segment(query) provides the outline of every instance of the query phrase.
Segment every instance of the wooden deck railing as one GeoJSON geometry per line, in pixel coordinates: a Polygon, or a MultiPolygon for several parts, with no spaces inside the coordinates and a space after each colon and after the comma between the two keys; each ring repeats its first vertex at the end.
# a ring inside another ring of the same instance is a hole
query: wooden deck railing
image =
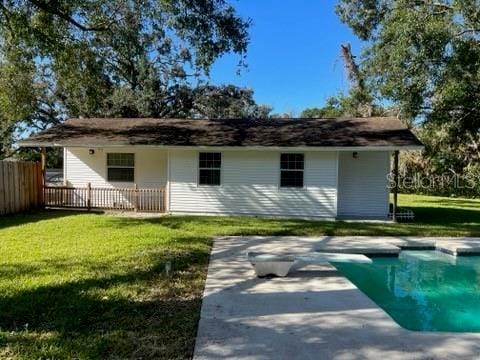
{"type": "Polygon", "coordinates": [[[91,187],[89,183],[86,187],[50,186],[45,186],[44,191],[45,207],[66,208],[99,209],[106,209],[130,211],[155,212],[165,212],[165,188],[144,189],[133,188],[101,188],[91,187]]]}

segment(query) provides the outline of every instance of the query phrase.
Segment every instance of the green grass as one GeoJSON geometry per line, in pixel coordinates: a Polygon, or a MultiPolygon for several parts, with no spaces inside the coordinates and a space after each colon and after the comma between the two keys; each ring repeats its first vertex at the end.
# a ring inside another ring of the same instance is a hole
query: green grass
{"type": "Polygon", "coordinates": [[[169,217],[141,220],[108,215],[77,212],[44,212],[0,218],[0,358],[29,359],[90,358],[189,358],[192,354],[212,236],[219,235],[392,235],[480,236],[480,200],[440,198],[424,196],[402,195],[399,204],[413,208],[418,219],[412,224],[386,224],[273,220],[236,217],[169,217]],[[172,262],[173,272],[167,276],[164,271],[166,261],[172,262]]]}

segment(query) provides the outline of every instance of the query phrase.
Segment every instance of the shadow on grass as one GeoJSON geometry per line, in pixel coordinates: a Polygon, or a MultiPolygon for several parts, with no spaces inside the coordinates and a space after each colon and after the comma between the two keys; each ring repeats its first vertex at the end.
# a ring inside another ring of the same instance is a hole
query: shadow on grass
{"type": "Polygon", "coordinates": [[[0,346],[9,348],[27,358],[184,358],[192,355],[201,301],[201,291],[209,256],[207,252],[194,250],[186,254],[157,254],[157,261],[147,270],[133,270],[126,273],[107,276],[58,285],[51,285],[19,292],[11,296],[0,296],[0,346]],[[163,272],[166,259],[172,260],[173,271],[169,277],[163,272]]]}
{"type": "Polygon", "coordinates": [[[422,207],[411,207],[415,214],[415,221],[395,224],[391,223],[350,222],[340,221],[322,221],[266,219],[243,217],[207,217],[171,216],[160,218],[139,220],[127,219],[124,226],[131,225],[130,221],[140,221],[165,227],[173,230],[190,231],[198,232],[199,237],[207,238],[212,236],[235,235],[247,236],[251,235],[288,236],[344,236],[348,235],[383,236],[480,236],[480,211],[469,209],[422,207]],[[201,228],[207,229],[202,233],[201,228]]]}
{"type": "Polygon", "coordinates": [[[463,209],[451,208],[442,208],[420,207],[412,208],[415,213],[416,222],[426,225],[435,225],[439,224],[445,226],[450,226],[454,227],[459,226],[464,226],[470,223],[474,229],[480,230],[480,210],[463,209]]]}
{"type": "MultiPolygon", "coordinates": [[[[232,216],[228,217],[216,216],[168,216],[156,218],[146,218],[110,217],[110,223],[117,228],[129,228],[147,223],[167,228],[173,230],[179,230],[198,234],[198,238],[203,240],[215,236],[230,235],[359,235],[442,235],[442,231],[447,235],[456,235],[463,227],[462,236],[480,236],[480,206],[477,201],[465,199],[440,199],[422,200],[422,202],[442,205],[446,207],[408,206],[415,212],[416,220],[412,223],[393,224],[385,223],[357,223],[337,221],[313,221],[293,219],[265,219],[253,217],[232,216]]],[[[0,229],[8,227],[72,216],[86,214],[86,212],[52,210],[35,213],[28,213],[0,218],[0,229]]]]}
{"type": "Polygon", "coordinates": [[[422,199],[422,203],[429,204],[433,204],[439,206],[451,207],[464,208],[476,208],[480,212],[480,200],[471,199],[441,198],[432,198],[426,199],[422,199]]]}
{"type": "MultiPolygon", "coordinates": [[[[59,210],[41,210],[43,211],[31,212],[27,212],[16,214],[1,216],[0,219],[0,229],[17,226],[39,222],[49,220],[57,219],[66,217],[82,215],[87,213],[86,211],[72,210],[73,211],[59,210]]],[[[104,212],[88,212],[88,214],[95,214],[100,215],[104,212]]]]}

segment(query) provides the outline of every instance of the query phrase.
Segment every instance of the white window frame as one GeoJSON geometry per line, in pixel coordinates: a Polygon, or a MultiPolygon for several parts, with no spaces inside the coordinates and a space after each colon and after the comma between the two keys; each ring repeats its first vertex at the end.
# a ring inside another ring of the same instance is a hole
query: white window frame
{"type": "Polygon", "coordinates": [[[278,185],[279,189],[283,190],[294,189],[304,189],[306,188],[305,183],[305,178],[306,170],[305,172],[306,162],[306,158],[305,153],[301,152],[281,152],[279,158],[279,181],[278,185]],[[285,171],[289,171],[300,172],[300,170],[303,174],[302,182],[302,186],[282,186],[282,172],[284,172],[285,171]],[[282,169],[282,155],[302,155],[303,157],[303,169],[282,169]]]}
{"type": "Polygon", "coordinates": [[[200,151],[198,152],[197,161],[197,186],[202,187],[221,187],[223,183],[223,173],[222,169],[223,165],[223,153],[219,151],[200,151]],[[217,186],[217,184],[200,184],[200,174],[201,170],[219,170],[220,174],[220,182],[217,186]],[[219,168],[209,167],[201,167],[200,164],[200,154],[207,154],[210,153],[220,154],[220,166],[219,168]]]}
{"type": "Polygon", "coordinates": [[[111,153],[106,153],[106,159],[105,157],[107,173],[106,174],[106,181],[112,183],[135,183],[136,175],[135,165],[136,161],[135,157],[135,153],[121,152],[109,152],[111,153]],[[133,169],[133,179],[132,181],[128,181],[110,180],[109,177],[109,169],[111,168],[120,168],[124,169],[125,168],[129,168],[133,169]],[[134,165],[132,166],[125,166],[109,165],[108,162],[108,158],[110,154],[129,154],[133,155],[133,161],[134,165]]]}

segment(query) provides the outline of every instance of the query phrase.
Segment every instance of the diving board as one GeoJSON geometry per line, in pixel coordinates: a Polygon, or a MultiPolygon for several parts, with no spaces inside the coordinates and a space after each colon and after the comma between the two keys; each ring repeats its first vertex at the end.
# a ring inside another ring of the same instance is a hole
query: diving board
{"type": "Polygon", "coordinates": [[[298,263],[307,264],[329,264],[333,262],[342,263],[349,263],[353,262],[358,263],[372,263],[371,259],[364,255],[359,254],[337,253],[319,253],[315,252],[296,255],[277,255],[251,252],[247,252],[247,257],[254,268],[257,276],[261,277],[269,275],[274,275],[282,277],[287,276],[293,265],[298,263]]]}

